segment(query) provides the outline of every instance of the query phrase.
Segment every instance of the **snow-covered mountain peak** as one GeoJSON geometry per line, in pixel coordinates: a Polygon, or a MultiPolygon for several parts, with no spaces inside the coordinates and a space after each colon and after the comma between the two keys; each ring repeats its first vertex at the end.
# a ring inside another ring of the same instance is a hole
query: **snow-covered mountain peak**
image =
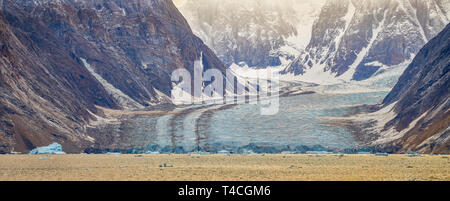
{"type": "Polygon", "coordinates": [[[282,0],[278,1],[268,0],[188,0],[184,5],[179,8],[190,24],[195,34],[202,38],[208,46],[212,48],[222,61],[227,65],[236,64],[243,62],[252,67],[259,67],[276,66],[280,65],[287,60],[291,60],[300,54],[310,42],[312,26],[315,19],[316,19],[325,0],[311,1],[282,0]]]}
{"type": "Polygon", "coordinates": [[[312,31],[313,35],[310,42],[305,51],[290,64],[282,73],[289,74],[315,82],[322,82],[321,78],[347,81],[352,80],[363,80],[369,78],[375,74],[384,71],[386,67],[397,65],[411,59],[420,49],[424,44],[442,30],[448,22],[448,0],[444,1],[427,0],[423,1],[403,0],[369,0],[355,1],[329,0],[322,8],[318,19],[314,24],[312,31]]]}
{"type": "Polygon", "coordinates": [[[265,68],[269,66],[286,66],[281,73],[290,78],[318,83],[357,80],[365,80],[383,71],[387,68],[401,64],[411,59],[425,43],[435,36],[449,23],[450,15],[450,0],[285,0],[276,1],[268,0],[189,0],[179,9],[191,25],[194,33],[204,40],[215,52],[226,65],[238,64],[255,68],[265,68]]]}

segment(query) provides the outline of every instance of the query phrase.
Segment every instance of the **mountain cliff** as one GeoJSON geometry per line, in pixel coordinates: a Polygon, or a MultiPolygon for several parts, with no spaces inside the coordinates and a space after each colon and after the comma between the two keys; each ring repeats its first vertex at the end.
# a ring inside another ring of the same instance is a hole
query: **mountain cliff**
{"type": "Polygon", "coordinates": [[[174,69],[184,68],[193,73],[194,61],[201,58],[204,70],[214,68],[224,71],[226,67],[201,40],[193,34],[187,22],[170,0],[163,0],[41,0],[37,1],[23,0],[5,0],[0,2],[0,129],[0,152],[27,151],[37,146],[46,145],[53,141],[61,143],[67,152],[78,152],[96,141],[86,134],[86,125],[102,115],[97,106],[115,109],[141,109],[151,105],[169,101],[172,84],[169,76],[174,69]]]}
{"type": "Polygon", "coordinates": [[[304,77],[307,81],[320,82],[320,76],[328,79],[355,80],[363,80],[383,71],[391,66],[400,64],[411,59],[417,54],[421,47],[443,29],[450,19],[450,1],[446,0],[328,0],[322,8],[319,16],[312,28],[312,37],[308,46],[282,73],[287,74],[292,74],[300,77],[304,77]]]}
{"type": "Polygon", "coordinates": [[[370,143],[371,145],[389,149],[395,152],[408,152],[437,153],[450,153],[450,90],[450,24],[443,31],[423,47],[405,71],[393,89],[383,101],[383,108],[373,114],[376,120],[380,134],[376,140],[370,143]]]}

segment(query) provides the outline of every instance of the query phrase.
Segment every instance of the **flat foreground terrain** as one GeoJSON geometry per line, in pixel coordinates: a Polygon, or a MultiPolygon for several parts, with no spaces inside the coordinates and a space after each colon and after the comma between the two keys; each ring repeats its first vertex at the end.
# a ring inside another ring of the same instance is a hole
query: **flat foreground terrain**
{"type": "Polygon", "coordinates": [[[0,180],[117,180],[198,180],[294,180],[298,181],[313,180],[400,180],[404,181],[417,180],[439,180],[450,181],[450,161],[448,156],[433,156],[425,155],[421,157],[409,157],[405,155],[376,156],[370,155],[278,155],[189,155],[49,155],[0,155],[0,180]]]}

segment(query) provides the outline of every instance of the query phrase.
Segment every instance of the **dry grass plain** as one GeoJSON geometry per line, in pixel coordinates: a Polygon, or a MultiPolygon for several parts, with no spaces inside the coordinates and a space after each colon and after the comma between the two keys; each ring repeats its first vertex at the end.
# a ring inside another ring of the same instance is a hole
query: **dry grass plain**
{"type": "Polygon", "coordinates": [[[376,156],[370,155],[283,155],[279,154],[273,155],[233,155],[229,156],[221,155],[163,155],[65,155],[0,155],[0,180],[55,181],[70,181],[74,180],[91,181],[129,180],[134,181],[169,181],[180,180],[189,181],[193,180],[220,181],[236,180],[241,181],[265,180],[286,181],[307,181],[314,180],[325,181],[329,180],[336,181],[393,181],[425,181],[429,180],[438,181],[450,181],[450,159],[446,156],[439,155],[437,156],[425,155],[421,157],[409,157],[405,155],[376,156]]]}

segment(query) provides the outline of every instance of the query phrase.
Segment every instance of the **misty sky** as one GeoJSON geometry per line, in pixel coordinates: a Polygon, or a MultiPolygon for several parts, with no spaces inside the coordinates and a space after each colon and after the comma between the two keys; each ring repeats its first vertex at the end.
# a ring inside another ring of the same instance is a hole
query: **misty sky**
{"type": "Polygon", "coordinates": [[[173,1],[176,6],[180,6],[184,4],[184,2],[185,4],[187,0],[173,0],[173,1]]]}

